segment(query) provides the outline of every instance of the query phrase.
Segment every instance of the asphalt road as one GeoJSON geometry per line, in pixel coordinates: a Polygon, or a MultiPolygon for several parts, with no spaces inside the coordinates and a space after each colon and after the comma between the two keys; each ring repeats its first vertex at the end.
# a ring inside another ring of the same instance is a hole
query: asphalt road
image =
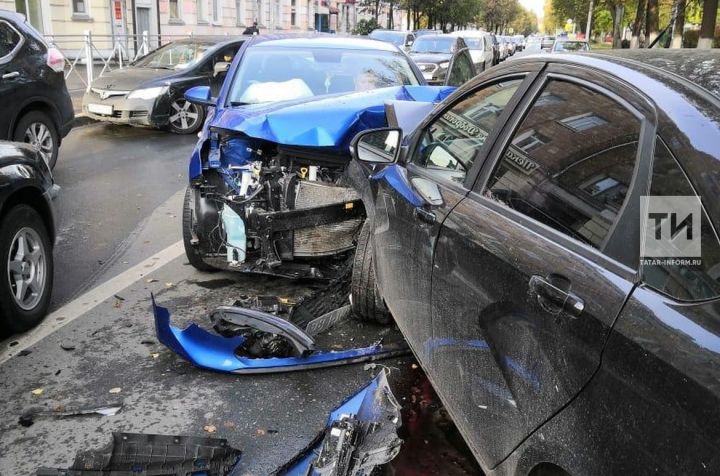
{"type": "MultiPolygon", "coordinates": [[[[123,256],[131,245],[144,245],[146,256],[178,240],[180,236],[180,209],[168,210],[163,219],[150,223],[149,218],[160,206],[178,192],[184,190],[187,183],[187,162],[196,139],[195,135],[179,136],[159,131],[118,126],[95,124],[74,129],[64,140],[54,172],[55,181],[61,186],[61,192],[55,203],[57,218],[58,239],[55,251],[55,280],[51,311],[93,286],[112,268],[117,269],[134,264],[123,256]],[[148,243],[136,243],[137,235],[146,226],[156,226],[154,236],[147,239],[148,243]]],[[[142,259],[142,251],[134,260],[142,259]]]]}
{"type": "MultiPolygon", "coordinates": [[[[0,382],[4,382],[0,402],[0,475],[31,475],[40,467],[68,468],[78,451],[106,446],[113,431],[221,437],[244,453],[236,474],[267,474],[301,450],[323,426],[328,412],[367,382],[378,369],[359,364],[329,369],[272,375],[248,376],[218,374],[196,368],[156,341],[149,293],[172,312],[174,324],[181,329],[193,321],[209,329],[208,312],[218,305],[231,304],[241,294],[271,294],[292,297],[308,292],[307,283],[227,273],[203,274],[188,265],[179,242],[182,198],[186,183],[186,163],[196,137],[182,137],[156,131],[95,124],[73,130],[63,144],[54,176],[63,189],[57,201],[58,235],[54,296],[51,313],[35,330],[0,341],[0,382]],[[121,400],[123,407],[117,415],[60,417],[53,414],[60,409],[100,406],[121,400]],[[20,425],[18,417],[33,409],[47,412],[29,426],[20,425]]],[[[410,356],[379,362],[391,369],[391,384],[403,407],[405,448],[384,474],[467,475],[479,472],[451,424],[415,361],[410,356]]],[[[389,341],[400,338],[397,329],[350,322],[333,329],[317,342],[330,349],[367,345],[381,337],[389,341]]]]}

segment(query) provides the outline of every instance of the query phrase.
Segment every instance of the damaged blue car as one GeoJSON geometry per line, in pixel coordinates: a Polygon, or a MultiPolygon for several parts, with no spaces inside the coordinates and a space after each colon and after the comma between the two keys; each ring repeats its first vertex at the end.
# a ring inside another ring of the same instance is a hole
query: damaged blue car
{"type": "MultiPolygon", "coordinates": [[[[443,99],[458,85],[470,79],[462,67],[449,76],[447,86],[427,86],[420,71],[404,53],[391,44],[371,40],[314,35],[258,36],[245,42],[225,74],[226,78],[216,98],[208,87],[195,87],[186,93],[187,100],[208,108],[208,117],[189,163],[189,184],[184,202],[183,235],[186,253],[190,263],[199,270],[227,269],[299,278],[330,278],[352,259],[365,216],[365,208],[360,194],[352,187],[346,170],[350,160],[349,142],[360,131],[387,126],[385,104],[389,101],[402,101],[431,106],[443,99]]],[[[456,56],[469,55],[466,50],[456,56]]]]}

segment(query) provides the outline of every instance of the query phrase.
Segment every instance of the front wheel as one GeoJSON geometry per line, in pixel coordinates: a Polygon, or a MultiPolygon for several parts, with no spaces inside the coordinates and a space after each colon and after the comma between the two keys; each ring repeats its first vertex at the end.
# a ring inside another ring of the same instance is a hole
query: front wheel
{"type": "Polygon", "coordinates": [[[366,218],[358,237],[358,241],[353,264],[351,289],[352,295],[352,307],[353,313],[359,320],[375,322],[382,324],[389,324],[392,318],[377,288],[373,255],[372,232],[373,224],[371,218],[366,218]]]}
{"type": "Polygon", "coordinates": [[[46,314],[50,301],[53,279],[53,263],[52,248],[48,232],[42,219],[36,210],[27,205],[17,205],[8,212],[0,223],[0,263],[2,263],[2,275],[0,275],[0,325],[13,332],[22,332],[36,325],[46,314]]]}
{"type": "Polygon", "coordinates": [[[182,97],[178,97],[173,100],[170,106],[168,125],[171,131],[177,134],[191,134],[196,132],[202,127],[205,117],[205,109],[201,106],[192,103],[186,100],[182,97]]]}
{"type": "Polygon", "coordinates": [[[182,233],[185,252],[189,262],[193,267],[200,271],[209,272],[216,271],[216,269],[206,263],[203,259],[199,244],[193,243],[194,239],[195,217],[195,195],[196,191],[189,185],[186,190],[183,206],[182,233]]]}

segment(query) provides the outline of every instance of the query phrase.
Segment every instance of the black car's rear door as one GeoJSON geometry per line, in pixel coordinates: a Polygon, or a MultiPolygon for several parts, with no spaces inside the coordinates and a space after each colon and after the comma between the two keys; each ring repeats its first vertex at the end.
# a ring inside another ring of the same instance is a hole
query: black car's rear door
{"type": "MultiPolygon", "coordinates": [[[[431,282],[433,253],[438,231],[449,211],[468,193],[484,157],[483,145],[491,139],[517,102],[519,87],[530,84],[531,80],[523,81],[528,75],[524,72],[491,80],[467,90],[420,126],[417,139],[405,163],[389,166],[378,175],[374,217],[375,263],[378,286],[400,328],[404,333],[418,358],[424,360],[432,342],[431,303],[431,282]],[[421,196],[434,197],[433,204],[423,204],[421,196]]],[[[434,368],[426,367],[432,375],[434,368]]]]}
{"type": "Polygon", "coordinates": [[[636,236],[640,183],[647,174],[647,167],[640,158],[652,147],[647,138],[650,128],[645,112],[623,99],[633,93],[617,84],[601,87],[605,80],[591,72],[550,66],[508,124],[485,164],[472,192],[450,212],[440,231],[435,252],[432,283],[433,342],[428,357],[438,381],[436,385],[466,440],[486,468],[493,468],[531,433],[575,396],[598,368],[601,352],[614,321],[632,290],[636,277],[637,250],[617,245],[619,236],[636,236]]]}
{"type": "Polygon", "coordinates": [[[25,59],[19,55],[25,41],[24,37],[14,25],[6,20],[0,19],[0,103],[4,112],[0,117],[0,139],[10,139],[12,132],[10,128],[21,105],[28,95],[28,89],[34,81],[28,70],[25,59]]]}

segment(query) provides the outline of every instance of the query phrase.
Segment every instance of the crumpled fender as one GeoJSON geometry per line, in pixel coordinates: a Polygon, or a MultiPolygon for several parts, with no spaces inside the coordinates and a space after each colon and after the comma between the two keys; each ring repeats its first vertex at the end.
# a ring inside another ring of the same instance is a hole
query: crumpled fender
{"type": "Polygon", "coordinates": [[[366,347],[337,351],[316,351],[300,357],[270,358],[248,358],[238,357],[233,351],[245,341],[243,336],[225,337],[210,333],[193,324],[182,330],[170,325],[170,310],[156,304],[153,296],[152,300],[156,332],[159,341],[167,347],[197,367],[215,371],[242,374],[287,372],[308,369],[329,367],[376,360],[409,354],[409,348],[405,344],[391,345],[384,345],[380,343],[366,347]]]}

